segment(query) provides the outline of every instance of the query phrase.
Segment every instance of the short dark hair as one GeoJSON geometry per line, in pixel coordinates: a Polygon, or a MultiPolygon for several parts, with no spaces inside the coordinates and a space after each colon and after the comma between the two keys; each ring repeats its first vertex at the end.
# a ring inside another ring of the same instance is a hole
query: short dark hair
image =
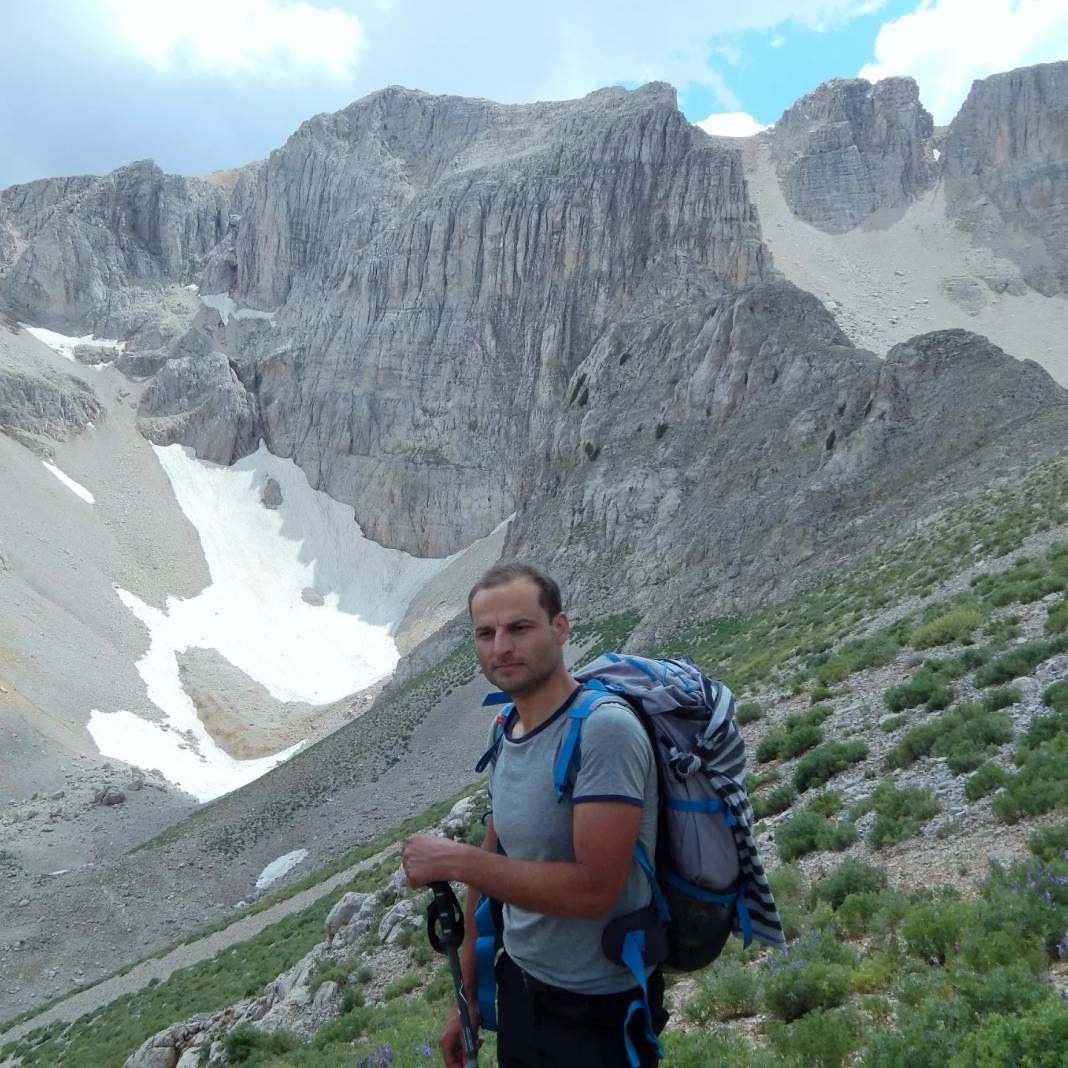
{"type": "Polygon", "coordinates": [[[529,578],[539,589],[538,599],[540,606],[545,610],[550,621],[563,611],[560,588],[554,579],[538,567],[521,561],[497,564],[484,573],[477,583],[472,587],[468,597],[468,608],[470,616],[473,598],[479,591],[503,585],[520,578],[529,578]]]}

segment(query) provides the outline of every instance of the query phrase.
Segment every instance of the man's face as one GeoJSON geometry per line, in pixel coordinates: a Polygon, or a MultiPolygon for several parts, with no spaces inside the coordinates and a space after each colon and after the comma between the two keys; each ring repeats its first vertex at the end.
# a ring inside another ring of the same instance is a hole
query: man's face
{"type": "Polygon", "coordinates": [[[471,610],[475,647],[481,669],[486,678],[504,692],[512,696],[528,694],[538,690],[563,664],[562,646],[568,638],[569,622],[563,612],[551,621],[538,600],[539,588],[530,578],[521,577],[504,584],[479,591],[472,600],[471,610]]]}

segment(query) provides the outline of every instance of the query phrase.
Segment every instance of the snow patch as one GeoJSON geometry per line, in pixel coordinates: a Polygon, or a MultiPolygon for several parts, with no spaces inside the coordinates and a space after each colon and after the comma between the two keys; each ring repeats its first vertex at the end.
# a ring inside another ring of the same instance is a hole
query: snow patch
{"type": "Polygon", "coordinates": [[[81,337],[68,336],[44,328],[34,327],[21,322],[17,325],[46,345],[59,355],[72,362],[78,362],[72,351],[78,347],[86,347],[125,352],[125,341],[94,338],[92,334],[81,337]]]}
{"type": "Polygon", "coordinates": [[[399,655],[393,636],[414,596],[458,555],[436,559],[418,558],[367,540],[356,522],[353,509],[310,487],[303,472],[291,461],[274,457],[262,443],[258,451],[228,468],[203,461],[181,445],[153,446],[183,511],[198,532],[212,583],[192,599],[168,598],[164,611],[149,605],[125,590],[117,590],[120,599],[150,632],[150,647],[137,664],[152,703],[164,713],[164,723],[151,722],[126,711],[92,712],[88,728],[102,754],[146,769],[152,766],[200,800],[209,800],[249,782],[294,753],[301,743],[273,756],[247,761],[235,760],[212,742],[180,680],[177,655],[191,648],[212,648],[282,701],[325,705],[371,685],[394,671],[399,655]],[[277,509],[266,509],[261,499],[269,477],[279,484],[283,501],[277,509]],[[311,587],[324,597],[321,607],[306,603],[301,594],[311,587]]]}
{"type": "Polygon", "coordinates": [[[238,308],[235,301],[226,293],[218,294],[200,294],[200,299],[203,304],[216,310],[220,315],[223,325],[227,325],[232,314],[235,319],[264,319],[273,323],[274,313],[248,308],[238,308]]]}
{"type": "Polygon", "coordinates": [[[43,466],[48,470],[60,481],[75,493],[78,497],[90,504],[95,504],[95,499],[92,493],[82,485],[71,478],[56,466],[50,462],[42,461],[43,466]]]}
{"type": "Polygon", "coordinates": [[[308,850],[300,849],[281,856],[266,866],[258,877],[255,885],[257,890],[262,890],[277,881],[305,860],[308,855],[308,850]]]}

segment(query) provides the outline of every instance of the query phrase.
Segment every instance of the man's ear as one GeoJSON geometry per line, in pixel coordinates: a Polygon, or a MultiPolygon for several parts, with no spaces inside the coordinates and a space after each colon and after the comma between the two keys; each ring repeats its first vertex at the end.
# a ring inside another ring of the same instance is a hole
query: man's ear
{"type": "Polygon", "coordinates": [[[558,643],[562,645],[567,641],[570,631],[570,622],[568,617],[564,612],[560,612],[552,621],[552,626],[558,643]]]}

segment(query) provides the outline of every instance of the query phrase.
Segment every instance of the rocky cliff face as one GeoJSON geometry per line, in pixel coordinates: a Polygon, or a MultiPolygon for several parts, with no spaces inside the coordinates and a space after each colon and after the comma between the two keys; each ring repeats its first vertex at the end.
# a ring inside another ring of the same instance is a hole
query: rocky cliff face
{"type": "Polygon", "coordinates": [[[1068,61],[1019,69],[975,82],[965,102],[946,133],[944,158],[947,210],[972,229],[980,240],[1018,262],[1028,283],[1046,295],[1068,291],[1068,61]]]}
{"type": "MultiPolygon", "coordinates": [[[[364,531],[377,541],[422,555],[443,555],[472,543],[516,509],[516,476],[530,448],[539,448],[573,371],[615,319],[636,302],[648,310],[726,291],[765,275],[769,267],[736,152],[715,146],[679,114],[671,88],[654,84],[637,91],[605,90],[577,102],[512,107],[392,89],[375,94],[336,115],[313,119],[263,165],[233,240],[232,292],[238,302],[276,313],[271,329],[257,329],[235,349],[218,324],[202,324],[229,357],[258,414],[250,436],[263,438],[274,453],[295,458],[315,486],[353,505],[364,531]]],[[[206,373],[196,362],[169,369],[170,384],[146,397],[145,415],[154,439],[183,441],[211,459],[229,462],[248,437],[243,431],[220,435],[218,418],[183,420],[182,394],[201,393],[206,373]]],[[[213,258],[208,272],[218,285],[226,270],[213,258]]]]}
{"type": "MultiPolygon", "coordinates": [[[[517,487],[525,506],[511,529],[504,553],[549,559],[581,604],[607,611],[635,608],[679,622],[695,613],[716,614],[777,598],[853,555],[860,555],[922,516],[932,500],[981,486],[1029,434],[1021,422],[1050,420],[1068,434],[1068,395],[1037,365],[1013,360],[979,336],[958,330],[923,335],[893,349],[884,360],[850,345],[820,301],[787,283],[763,283],[706,304],[617,324],[600,341],[569,382],[568,397],[517,487]]],[[[1045,430],[1031,442],[1047,457],[1062,448],[1045,430]]]]}
{"type": "Polygon", "coordinates": [[[8,188],[0,194],[0,300],[13,315],[59,330],[124,338],[147,325],[158,330],[161,290],[167,285],[191,280],[204,255],[218,244],[228,229],[230,190],[210,181],[165,175],[153,162],[144,161],[121,168],[102,178],[82,177],[43,180],[8,188]]]}
{"type": "Polygon", "coordinates": [[[791,106],[767,134],[786,201],[797,216],[833,233],[850,229],[878,210],[904,206],[932,183],[935,160],[928,145],[933,128],[931,115],[920,104],[916,82],[910,78],[888,78],[873,85],[862,79],[832,79],[791,106]]]}

